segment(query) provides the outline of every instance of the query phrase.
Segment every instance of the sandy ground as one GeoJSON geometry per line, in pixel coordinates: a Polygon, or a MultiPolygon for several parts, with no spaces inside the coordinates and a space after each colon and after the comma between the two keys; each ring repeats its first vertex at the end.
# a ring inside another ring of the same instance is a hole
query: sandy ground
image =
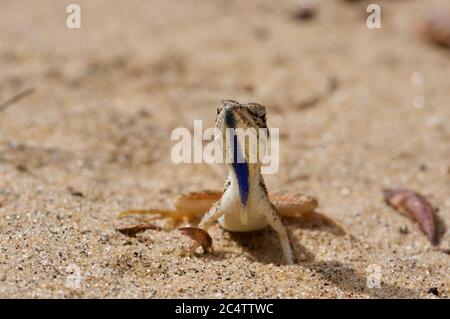
{"type": "Polygon", "coordinates": [[[189,1],[77,1],[82,7],[82,29],[72,30],[65,27],[67,1],[6,1],[0,1],[0,102],[29,86],[37,92],[0,112],[0,298],[176,297],[374,298],[437,298],[429,290],[434,287],[441,298],[449,297],[449,233],[442,234],[439,247],[433,248],[414,223],[385,205],[380,191],[386,187],[405,187],[424,193],[437,208],[442,224],[450,225],[450,51],[430,45],[414,32],[426,8],[449,1],[382,1],[382,30],[369,30],[366,26],[365,2],[320,1],[318,15],[310,21],[294,20],[296,1],[189,1]],[[202,164],[173,164],[170,155],[173,144],[169,135],[176,126],[192,128],[194,119],[202,119],[205,126],[213,126],[216,105],[224,98],[267,105],[270,126],[281,128],[280,173],[265,177],[269,190],[288,190],[308,193],[318,198],[321,212],[346,225],[354,239],[319,221],[285,220],[299,261],[295,266],[284,265],[277,236],[271,229],[249,234],[230,234],[217,225],[211,228],[215,251],[211,256],[180,257],[180,248],[188,242],[168,219],[154,220],[164,231],[147,231],[132,239],[114,231],[115,227],[135,223],[135,219],[117,220],[120,210],[165,205],[179,192],[208,188],[221,189],[226,175],[225,167],[202,164]],[[366,282],[380,282],[379,288],[370,289],[366,282]]]}

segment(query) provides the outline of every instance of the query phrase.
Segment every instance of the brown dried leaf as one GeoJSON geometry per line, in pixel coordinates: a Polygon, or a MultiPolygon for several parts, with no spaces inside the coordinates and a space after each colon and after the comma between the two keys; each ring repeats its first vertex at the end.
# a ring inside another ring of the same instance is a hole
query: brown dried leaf
{"type": "Polygon", "coordinates": [[[386,189],[384,192],[384,199],[387,204],[396,209],[405,211],[414,221],[418,223],[421,230],[428,238],[432,245],[438,245],[438,239],[437,232],[433,212],[433,207],[426,198],[419,194],[405,189],[386,189]]]}
{"type": "Polygon", "coordinates": [[[135,237],[137,233],[147,230],[147,229],[156,230],[160,231],[161,229],[160,227],[150,224],[138,224],[133,226],[116,229],[116,230],[125,235],[131,237],[135,237]]]}
{"type": "Polygon", "coordinates": [[[296,11],[294,15],[294,18],[300,20],[308,20],[312,18],[317,15],[317,8],[312,0],[299,0],[298,2],[296,11]]]}
{"type": "Polygon", "coordinates": [[[206,252],[211,249],[212,245],[212,239],[210,235],[204,230],[199,228],[193,227],[182,227],[184,228],[179,228],[179,231],[183,234],[187,236],[197,242],[197,244],[201,245],[204,251],[206,252]]]}
{"type": "Polygon", "coordinates": [[[69,186],[68,189],[68,190],[72,196],[79,197],[84,197],[84,194],[81,192],[69,186]]]}
{"type": "Polygon", "coordinates": [[[33,93],[36,90],[33,88],[28,88],[24,90],[23,90],[7,100],[1,103],[0,104],[0,111],[2,111],[6,109],[6,108],[20,100],[33,93]]]}
{"type": "Polygon", "coordinates": [[[437,44],[443,46],[450,48],[450,13],[444,8],[433,8],[428,11],[424,22],[421,27],[422,31],[427,38],[437,44]]]}

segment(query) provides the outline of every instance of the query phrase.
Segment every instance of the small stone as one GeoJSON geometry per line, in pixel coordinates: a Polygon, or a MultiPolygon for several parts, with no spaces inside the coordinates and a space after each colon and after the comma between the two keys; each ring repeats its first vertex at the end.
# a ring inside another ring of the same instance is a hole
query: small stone
{"type": "Polygon", "coordinates": [[[84,161],[80,159],[76,161],[76,166],[81,167],[85,166],[84,165],[84,161]]]}
{"type": "Polygon", "coordinates": [[[401,225],[399,228],[399,232],[404,235],[408,234],[409,232],[409,230],[407,226],[405,225],[401,225]]]}
{"type": "Polygon", "coordinates": [[[412,104],[416,109],[420,109],[424,107],[425,103],[425,98],[422,96],[414,96],[412,100],[412,104]]]}
{"type": "Polygon", "coordinates": [[[418,72],[413,72],[410,76],[410,80],[413,85],[418,86],[423,85],[424,81],[424,77],[422,73],[418,72]]]}
{"type": "Polygon", "coordinates": [[[432,294],[436,296],[439,296],[439,292],[437,288],[438,287],[433,287],[431,288],[427,291],[427,292],[432,294]]]}
{"type": "Polygon", "coordinates": [[[295,14],[294,17],[299,20],[308,20],[314,17],[317,13],[317,9],[315,5],[313,0],[302,0],[298,1],[297,9],[295,14]]]}

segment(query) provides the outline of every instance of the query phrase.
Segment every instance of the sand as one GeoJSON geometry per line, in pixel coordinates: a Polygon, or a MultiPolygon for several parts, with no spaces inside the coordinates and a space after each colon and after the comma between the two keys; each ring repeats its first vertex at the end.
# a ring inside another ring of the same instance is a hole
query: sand
{"type": "Polygon", "coordinates": [[[320,1],[317,16],[305,22],[294,19],[297,1],[182,1],[77,1],[82,7],[82,29],[69,29],[65,26],[67,1],[7,1],[0,2],[0,102],[31,86],[37,91],[0,112],[0,297],[5,298],[321,298],[438,298],[449,298],[449,233],[442,233],[439,247],[432,247],[414,223],[382,202],[382,188],[403,187],[423,193],[437,209],[442,225],[450,225],[450,80],[450,51],[425,42],[415,31],[424,11],[432,5],[444,5],[449,1],[378,1],[382,7],[382,29],[366,28],[366,2],[320,1]],[[148,230],[132,239],[116,232],[114,228],[139,222],[139,218],[116,219],[121,210],[167,205],[178,192],[202,189],[221,189],[227,173],[222,165],[172,163],[170,133],[176,127],[192,128],[194,119],[202,119],[205,127],[213,126],[216,106],[225,98],[267,105],[269,126],[280,128],[280,171],[265,177],[269,190],[287,190],[307,193],[319,199],[320,211],[348,228],[351,236],[321,222],[302,219],[285,220],[299,261],[294,266],[285,266],[276,234],[270,229],[248,234],[230,234],[217,225],[210,229],[215,252],[211,255],[186,257],[179,250],[190,243],[169,219],[157,219],[151,222],[164,228],[161,232],[148,230]]]}

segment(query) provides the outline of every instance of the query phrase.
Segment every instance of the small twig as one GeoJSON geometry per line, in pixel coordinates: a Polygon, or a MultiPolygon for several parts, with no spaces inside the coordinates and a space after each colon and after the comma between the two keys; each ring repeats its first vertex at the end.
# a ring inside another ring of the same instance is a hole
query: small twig
{"type": "Polygon", "coordinates": [[[0,103],[0,111],[2,111],[4,110],[11,105],[20,100],[33,93],[36,90],[33,88],[28,88],[18,93],[4,102],[0,103]]]}
{"type": "Polygon", "coordinates": [[[116,229],[116,230],[125,235],[131,237],[135,237],[137,233],[144,231],[148,229],[160,231],[161,229],[160,227],[150,224],[139,224],[137,225],[133,225],[133,226],[116,229]]]}

